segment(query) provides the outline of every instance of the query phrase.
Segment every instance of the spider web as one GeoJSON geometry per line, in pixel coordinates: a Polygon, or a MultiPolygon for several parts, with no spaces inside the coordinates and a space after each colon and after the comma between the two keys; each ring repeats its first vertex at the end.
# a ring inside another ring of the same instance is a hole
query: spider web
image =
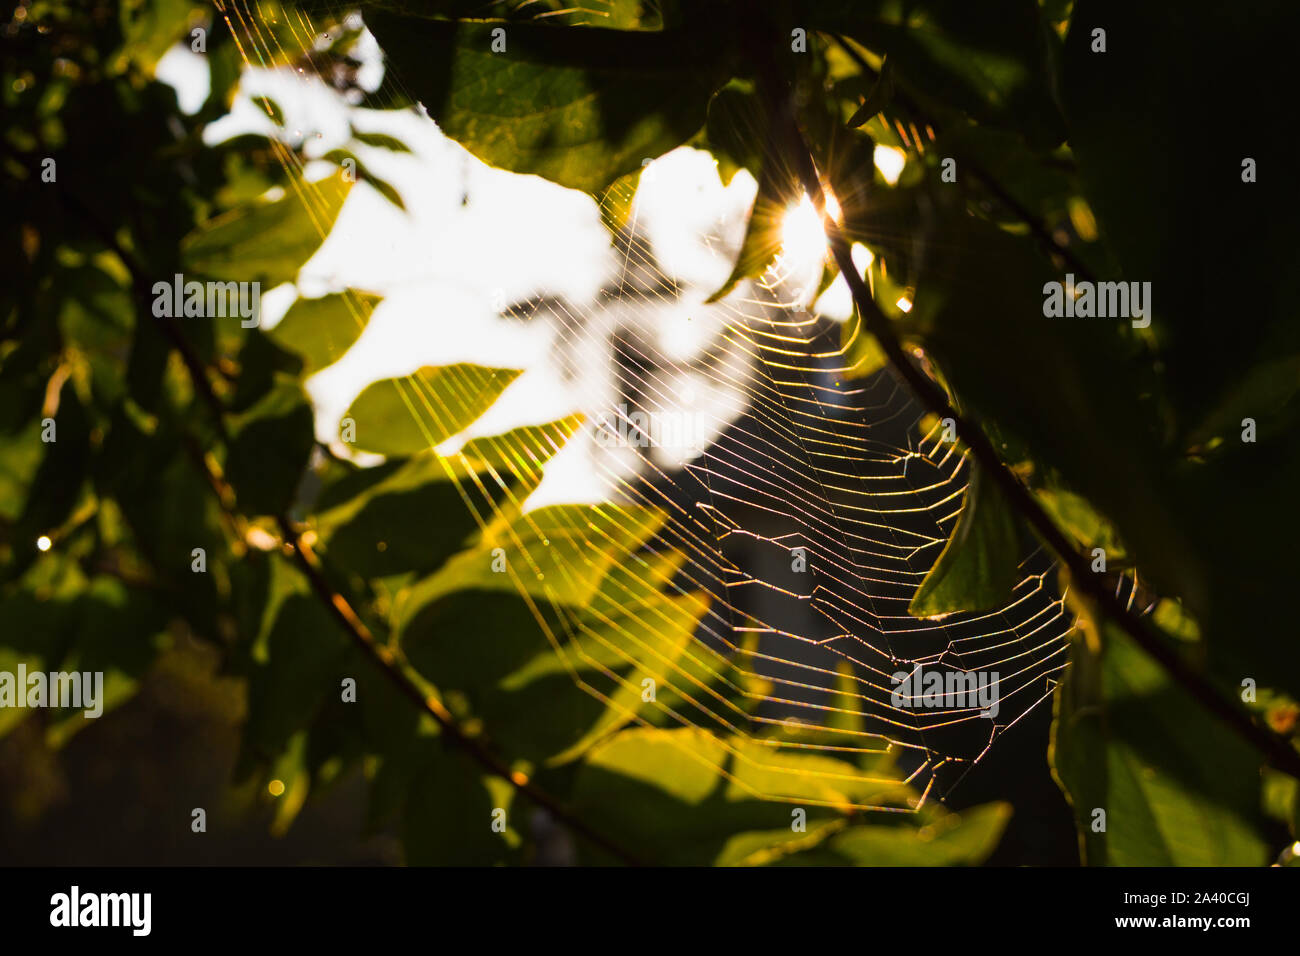
{"type": "Polygon", "coordinates": [[[661,536],[691,559],[677,584],[705,588],[714,599],[695,639],[713,652],[729,683],[758,705],[742,717],[700,701],[689,719],[716,731],[767,736],[772,729],[816,728],[819,742],[795,745],[841,753],[892,752],[911,782],[939,782],[942,791],[987,750],[995,738],[1053,691],[1053,676],[1064,667],[1071,618],[1047,581],[1053,565],[1039,549],[1028,547],[1010,603],[991,611],[918,621],[907,607],[954,530],[968,483],[969,464],[888,369],[856,381],[837,327],[790,300],[782,258],[760,279],[712,307],[701,303],[710,290],[683,288],[656,263],[648,245],[634,234],[623,236],[622,279],[593,317],[570,303],[530,303],[523,312],[545,311],[560,327],[566,353],[596,325],[615,326],[613,354],[621,388],[618,404],[601,411],[601,422],[624,420],[621,432],[649,439],[628,444],[639,465],[631,475],[606,468],[613,499],[664,510],[670,517],[661,536]],[[681,379],[687,373],[702,374],[735,403],[730,416],[712,421],[718,434],[698,456],[671,470],[655,457],[661,424],[683,414],[681,379]],[[974,706],[899,707],[893,675],[920,670],[994,675],[1001,712],[992,720],[974,706]],[[701,314],[716,308],[717,335],[689,366],[664,354],[641,316],[673,299],[690,301],[701,314]]]}
{"type": "MultiPolygon", "coordinates": [[[[619,181],[603,202],[632,210],[630,224],[616,236],[617,274],[593,303],[543,296],[505,310],[518,321],[550,322],[557,332],[554,357],[568,378],[604,381],[604,403],[586,407],[583,430],[568,441],[582,445],[608,494],[593,519],[543,526],[499,473],[452,475],[483,529],[512,513],[508,534],[526,556],[522,535],[576,541],[553,586],[538,565],[510,572],[552,644],[580,685],[639,723],[694,729],[678,742],[760,798],[811,804],[806,777],[834,780],[838,806],[907,811],[947,792],[1005,731],[1051,694],[1066,658],[1071,621],[1049,557],[1026,539],[1013,595],[1002,608],[923,621],[908,614],[909,603],[955,531],[972,466],[888,368],[858,379],[839,325],[811,309],[784,259],[716,304],[704,303],[713,290],[670,273],[637,227],[634,188],[619,181]],[[593,640],[626,659],[637,633],[616,620],[624,615],[655,627],[660,595],[708,597],[682,655],[659,661],[657,699],[629,706],[622,691],[639,686],[639,673],[621,673],[591,649],[593,640]],[[996,716],[951,695],[930,709],[898,698],[896,674],[985,675],[999,702],[996,716]],[[576,581],[596,573],[611,582],[603,628],[561,598],[566,576],[576,581]],[[703,345],[688,356],[663,343],[662,322],[684,316],[703,345]],[[485,481],[505,490],[496,512],[481,512],[485,481]],[[789,753],[826,755],[835,762],[789,764],[789,753]]],[[[271,30],[252,4],[228,0],[223,8],[249,65],[280,63],[319,46],[319,29],[300,12],[271,30]]],[[[496,449],[500,460],[535,460],[556,450],[514,433],[478,441],[496,449]]],[[[453,413],[413,375],[405,385],[409,413],[428,422],[453,413]]],[[[287,148],[280,155],[308,205],[320,204],[319,186],[303,182],[298,158],[287,148]]],[[[456,384],[468,408],[479,384],[468,377],[456,384]]],[[[736,251],[721,237],[703,237],[733,259],[736,251]]]]}

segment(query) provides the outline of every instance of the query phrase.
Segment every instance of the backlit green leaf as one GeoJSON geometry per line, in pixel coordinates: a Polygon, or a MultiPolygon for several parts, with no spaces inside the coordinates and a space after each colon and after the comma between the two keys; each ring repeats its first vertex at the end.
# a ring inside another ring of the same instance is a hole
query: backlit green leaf
{"type": "Polygon", "coordinates": [[[295,280],[299,270],[321,244],[336,218],[348,193],[348,187],[334,179],[322,183],[304,186],[305,197],[294,193],[273,202],[260,202],[237,208],[199,226],[182,240],[181,253],[187,280],[192,277],[228,282],[260,282],[264,293],[283,282],[295,280]]]}
{"type": "Polygon", "coordinates": [[[423,368],[405,378],[381,380],[366,387],[350,406],[345,417],[355,421],[356,449],[392,456],[407,456],[434,447],[461,431],[486,411],[519,374],[519,370],[490,368],[471,364],[423,368]]]}

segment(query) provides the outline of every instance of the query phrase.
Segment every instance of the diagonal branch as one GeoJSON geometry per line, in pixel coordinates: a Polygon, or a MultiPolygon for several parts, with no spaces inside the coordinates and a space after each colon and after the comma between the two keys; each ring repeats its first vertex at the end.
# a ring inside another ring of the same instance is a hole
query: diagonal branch
{"type": "MultiPolygon", "coordinates": [[[[580,837],[622,863],[636,867],[642,862],[621,846],[573,814],[560,801],[521,772],[514,770],[481,741],[467,732],[436,696],[428,694],[404,671],[397,652],[378,641],[344,595],[327,581],[321,560],[303,539],[287,514],[275,515],[284,542],[290,546],[313,591],[358,649],[379,668],[400,693],[437,723],[446,740],[466,753],[488,773],[503,780],[580,837]]],[[[180,356],[221,437],[228,437],[224,406],[214,392],[202,362],[174,320],[159,321],[173,348],[180,356]]],[[[133,288],[143,314],[149,315],[149,289],[146,272],[136,256],[126,249],[86,204],[64,189],[60,194],[69,208],[80,216],[118,257],[131,275],[133,288]]],[[[197,461],[224,510],[233,519],[244,521],[244,516],[233,509],[233,491],[200,455],[197,461]]]]}
{"type": "Polygon", "coordinates": [[[425,694],[400,666],[395,652],[377,640],[344,597],[327,582],[318,556],[301,537],[288,517],[280,514],[277,519],[283,537],[291,546],[313,590],[356,644],[390,679],[401,693],[432,718],[446,737],[493,775],[502,779],[587,841],[625,864],[639,866],[641,861],[575,816],[556,799],[521,772],[512,770],[506,763],[477,739],[470,736],[436,696],[425,694]]]}
{"type": "Polygon", "coordinates": [[[1223,695],[1200,671],[1192,666],[1147,619],[1132,612],[1097,574],[1093,573],[1089,562],[1062,533],[1035,498],[1002,461],[995,448],[980,427],[953,407],[944,390],[911,360],[853,263],[850,244],[832,217],[825,215],[825,197],[815,160],[799,126],[789,85],[783,83],[769,46],[757,36],[751,46],[757,62],[761,89],[780,142],[814,205],[821,212],[827,240],[867,330],[873,334],[894,369],[925,408],[942,418],[952,419],[958,437],[966,444],[983,470],[993,478],[1008,501],[1068,569],[1076,587],[1209,712],[1213,713],[1279,770],[1300,780],[1300,753],[1287,740],[1271,731],[1235,701],[1223,695]]]}

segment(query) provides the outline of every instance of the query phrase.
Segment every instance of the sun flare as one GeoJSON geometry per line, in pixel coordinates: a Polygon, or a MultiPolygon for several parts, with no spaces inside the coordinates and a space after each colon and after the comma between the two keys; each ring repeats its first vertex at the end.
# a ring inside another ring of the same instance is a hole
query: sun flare
{"type": "MultiPolygon", "coordinates": [[[[822,218],[818,213],[810,197],[805,193],[799,201],[788,208],[782,220],[782,255],[789,260],[801,263],[819,260],[825,256],[828,248],[822,218]]],[[[826,213],[837,222],[842,214],[838,201],[827,189],[824,193],[826,204],[826,213]]]]}

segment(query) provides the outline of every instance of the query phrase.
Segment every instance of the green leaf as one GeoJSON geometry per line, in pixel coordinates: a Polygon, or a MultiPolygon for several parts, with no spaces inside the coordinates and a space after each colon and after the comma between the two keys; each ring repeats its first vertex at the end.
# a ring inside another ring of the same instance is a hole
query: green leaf
{"type": "Polygon", "coordinates": [[[721,177],[724,184],[728,184],[737,168],[745,168],[758,179],[761,175],[765,157],[769,152],[767,115],[751,81],[734,79],[713,95],[709,102],[705,132],[710,152],[719,160],[721,177]]]}
{"type": "Polygon", "coordinates": [[[225,40],[222,34],[209,37],[207,58],[209,66],[209,95],[200,112],[202,116],[221,116],[228,112],[236,91],[243,64],[238,48],[232,40],[225,40]]]}
{"type": "Polygon", "coordinates": [[[406,144],[394,137],[386,134],[374,132],[367,132],[353,128],[352,133],[353,139],[368,146],[385,149],[390,151],[407,153],[412,152],[406,144]]]}
{"type": "Polygon", "coordinates": [[[631,721],[639,712],[655,709],[646,699],[646,680],[652,681],[656,701],[664,704],[686,668],[677,663],[691,642],[698,622],[710,606],[705,592],[676,595],[656,592],[631,605],[620,604],[616,613],[608,615],[592,609],[578,618],[581,636],[560,651],[575,669],[593,668],[603,660],[609,662],[601,669],[626,671],[610,682],[610,689],[593,674],[587,681],[601,687],[605,707],[598,720],[565,751],[553,759],[559,763],[585,752],[590,746],[631,721]]]}
{"type": "Polygon", "coordinates": [[[191,572],[192,549],[204,548],[210,570],[215,571],[218,555],[229,554],[218,501],[180,438],[166,421],[155,424],[151,432],[148,421],[132,417],[125,406],[119,406],[114,415],[99,461],[96,489],[102,498],[114,498],[130,528],[133,545],[161,577],[180,592],[174,606],[200,634],[212,634],[218,618],[216,573],[199,574],[191,572]]]}
{"type": "Polygon", "coordinates": [[[1099,643],[1090,627],[1072,646],[1072,664],[1056,693],[1050,758],[1055,774],[1074,809],[1084,860],[1091,865],[1156,866],[1258,866],[1268,862],[1268,845],[1262,837],[1259,759],[1232,732],[1166,676],[1165,671],[1108,624],[1099,643]],[[1105,830],[1099,832],[1097,810],[1105,810],[1105,830]]]}
{"type": "Polygon", "coordinates": [[[126,0],[119,7],[119,18],[124,42],[120,51],[121,56],[130,59],[143,69],[151,72],[159,60],[173,45],[187,35],[196,6],[191,0],[126,0]]]}
{"type": "Polygon", "coordinates": [[[41,438],[42,428],[41,419],[37,417],[30,420],[18,434],[6,434],[0,446],[0,520],[13,521],[21,515],[46,450],[41,438]]]}
{"type": "Polygon", "coordinates": [[[266,113],[273,123],[277,126],[283,127],[284,123],[284,117],[283,110],[275,100],[269,97],[263,96],[253,98],[253,102],[266,113]]]}
{"type": "MultiPolygon", "coordinates": [[[[605,633],[577,633],[557,650],[549,647],[507,674],[499,684],[506,689],[522,688],[553,675],[575,672],[588,680],[590,671],[605,671],[627,666],[630,654],[622,647],[629,641],[612,639],[616,632],[616,627],[607,626],[605,633]]],[[[574,619],[603,624],[613,615],[629,613],[616,601],[625,596],[615,581],[620,578],[620,568],[615,568],[606,577],[593,601],[574,619]]],[[[643,594],[637,606],[645,606],[655,615],[676,598],[687,598],[693,607],[684,613],[689,614],[707,598],[695,593],[677,594],[659,592],[659,584],[638,578],[637,589],[643,594]]],[[[654,633],[653,637],[668,646],[674,640],[665,633],[654,633]]],[[[674,564],[685,562],[685,554],[672,554],[674,564]]],[[[680,608],[672,605],[669,616],[680,608]]],[[[646,632],[651,629],[643,625],[639,630],[646,632]]]]}
{"type": "Polygon", "coordinates": [[[303,360],[302,376],[306,377],[338,360],[359,338],[381,296],[351,290],[314,299],[297,299],[281,320],[268,334],[273,340],[298,354],[303,360]]]}
{"type": "Polygon", "coordinates": [[[507,677],[524,663],[542,655],[555,655],[551,642],[564,634],[564,620],[545,603],[528,604],[519,595],[498,591],[467,590],[451,593],[422,608],[402,630],[400,647],[418,673],[435,684],[456,715],[482,722],[485,736],[501,754],[538,764],[569,747],[598,719],[603,709],[600,700],[579,690],[569,672],[559,669],[524,683],[511,683],[507,677]]]}
{"type": "Polygon", "coordinates": [[[995,850],[1012,815],[1012,807],[1006,803],[991,803],[970,808],[957,813],[941,815],[937,821],[917,831],[894,827],[870,825],[853,827],[829,840],[827,847],[831,852],[847,857],[855,865],[884,866],[934,866],[979,865],[995,850]]]}
{"type": "MultiPolygon", "coordinates": [[[[76,602],[76,622],[71,641],[57,667],[64,672],[103,674],[97,702],[103,715],[132,698],[163,645],[159,638],[167,622],[166,610],[149,591],[129,588],[121,581],[106,575],[89,580],[76,602]]],[[[61,746],[74,734],[87,728],[83,710],[53,711],[47,730],[47,739],[54,746],[61,746]]]]}
{"type": "MultiPolygon", "coordinates": [[[[868,772],[829,756],[779,750],[771,742],[744,738],[721,738],[695,728],[632,728],[623,730],[589,752],[579,768],[574,786],[574,808],[596,827],[617,828],[620,838],[637,856],[658,864],[708,864],[725,855],[731,863],[742,850],[746,856],[766,847],[780,848],[797,835],[791,830],[792,810],[804,799],[809,837],[830,821],[843,825],[839,812],[821,803],[873,802],[878,805],[906,807],[913,794],[882,766],[868,772]],[[790,803],[758,798],[758,794],[781,794],[790,803]],[[760,835],[735,844],[732,838],[753,831],[760,835]],[[676,835],[671,842],[662,837],[668,831],[676,835]]],[[[845,863],[848,858],[840,857],[828,862],[845,863]]]]}
{"type": "Polygon", "coordinates": [[[1035,495],[1058,528],[1066,532],[1082,550],[1090,552],[1093,547],[1101,547],[1106,553],[1108,561],[1122,560],[1128,555],[1110,523],[1080,496],[1059,487],[1036,489],[1035,495]]]}
{"type": "Polygon", "coordinates": [[[588,605],[608,571],[616,564],[626,560],[661,528],[667,517],[660,509],[604,504],[600,505],[553,505],[518,516],[508,512],[497,517],[482,531],[472,546],[453,557],[437,572],[414,587],[395,611],[395,622],[399,631],[414,612],[444,595],[469,588],[515,593],[519,588],[536,597],[576,607],[588,605]]]}
{"type": "MultiPolygon", "coordinates": [[[[218,349],[237,350],[238,375],[233,393],[227,403],[228,410],[236,415],[244,415],[281,383],[290,380],[296,381],[303,371],[303,360],[294,353],[280,346],[274,338],[259,328],[238,330],[238,336],[232,334],[228,340],[218,334],[218,349]]],[[[231,326],[224,327],[232,332],[231,326]]]]}
{"type": "Polygon", "coordinates": [[[746,279],[761,276],[775,259],[781,248],[781,223],[793,196],[790,184],[781,178],[777,172],[780,167],[776,162],[768,161],[763,163],[759,176],[757,193],[749,215],[745,235],[732,272],[722,286],[707,299],[708,303],[717,302],[731,293],[739,283],[746,279]]]}
{"type": "Polygon", "coordinates": [[[1255,420],[1258,441],[1284,438],[1300,417],[1300,354],[1274,359],[1264,359],[1256,363],[1237,380],[1227,386],[1218,405],[1210,409],[1203,419],[1189,430],[1186,440],[1192,446],[1202,445],[1216,438],[1232,441],[1239,440],[1244,418],[1255,420]]]}
{"type": "Polygon", "coordinates": [[[187,276],[201,276],[225,282],[261,282],[263,293],[284,282],[295,280],[300,268],[320,246],[339,213],[348,193],[348,186],[332,180],[322,183],[305,185],[306,199],[295,193],[273,202],[260,202],[237,208],[199,226],[182,240],[181,249],[183,268],[187,276]]]}
{"type": "Polygon", "coordinates": [[[356,422],[356,448],[399,458],[434,447],[461,431],[486,411],[521,372],[513,369],[498,369],[470,364],[456,364],[442,367],[425,367],[405,378],[383,380],[367,386],[350,406],[346,416],[356,422]]]}
{"type": "Polygon", "coordinates": [[[616,235],[628,228],[643,168],[639,168],[618,178],[602,191],[597,198],[603,226],[612,234],[616,235]]]}
{"type": "Polygon", "coordinates": [[[129,349],[136,308],[131,292],[129,275],[121,274],[112,264],[115,260],[105,257],[79,268],[61,270],[55,280],[67,293],[58,317],[59,329],[66,343],[71,344],[84,356],[93,390],[105,403],[111,403],[124,392],[125,374],[122,358],[129,349]]]}
{"type": "Polygon", "coordinates": [[[467,756],[426,738],[423,746],[432,752],[421,758],[421,765],[407,793],[402,834],[406,864],[414,866],[483,866],[517,861],[514,848],[521,842],[517,831],[521,823],[511,817],[527,812],[523,807],[511,807],[511,801],[497,799],[479,769],[467,756]],[[504,810],[506,831],[500,834],[493,829],[494,811],[504,810]]]}
{"type": "MultiPolygon", "coordinates": [[[[804,832],[793,831],[789,826],[776,830],[749,831],[729,837],[712,864],[721,867],[746,867],[784,865],[842,865],[848,861],[824,850],[829,837],[844,830],[844,820],[832,819],[808,827],[804,832]]],[[[908,831],[900,829],[896,833],[906,839],[908,831]]]]}
{"type": "Polygon", "coordinates": [[[311,769],[306,765],[307,732],[303,731],[292,736],[280,756],[275,760],[268,773],[270,780],[278,780],[284,788],[276,797],[274,814],[269,828],[272,836],[281,837],[286,834],[302,808],[311,789],[312,779],[311,769]]]}
{"type": "Polygon", "coordinates": [[[459,454],[474,466],[490,467],[500,472],[513,473],[531,487],[541,480],[543,467],[582,425],[582,415],[572,415],[558,421],[540,425],[521,426],[503,434],[472,439],[466,442],[459,454]]]}
{"type": "MultiPolygon", "coordinates": [[[[17,589],[0,592],[0,615],[7,624],[0,632],[0,671],[14,674],[19,663],[25,664],[29,671],[46,669],[54,664],[62,648],[74,637],[82,619],[82,595],[88,582],[75,561],[56,551],[38,556],[23,572],[17,589]]],[[[0,738],[11,730],[31,712],[20,708],[1,707],[0,712],[0,738]]]]}
{"type": "Polygon", "coordinates": [[[841,337],[847,376],[851,378],[867,378],[887,366],[890,362],[875,336],[868,332],[855,306],[853,314],[842,326],[841,337]]]}
{"type": "Polygon", "coordinates": [[[980,611],[1004,606],[1010,599],[1017,577],[1019,549],[1015,522],[998,489],[972,461],[970,465],[970,477],[961,511],[951,537],[909,604],[909,613],[917,617],[937,617],[961,611],[980,611]]]}
{"type": "Polygon", "coordinates": [[[724,38],[688,32],[651,32],[551,26],[528,23],[455,23],[371,10],[364,17],[403,83],[418,95],[442,130],[485,162],[516,172],[538,174],[560,184],[595,194],[621,176],[684,142],[703,125],[708,96],[726,77],[724,38]],[[506,52],[492,52],[496,30],[504,30],[506,52]]]}
{"type": "MultiPolygon", "coordinates": [[[[1300,781],[1279,771],[1265,766],[1262,776],[1263,798],[1264,811],[1267,816],[1285,825],[1292,839],[1300,839],[1300,781]]],[[[1291,865],[1299,863],[1293,853],[1291,865]]]]}
{"type": "Polygon", "coordinates": [[[350,646],[344,632],[325,605],[319,600],[300,571],[279,555],[270,555],[270,594],[263,610],[261,627],[248,649],[248,717],[244,732],[246,746],[252,755],[267,760],[278,757],[291,746],[292,737],[310,725],[330,695],[338,696],[341,678],[349,675],[343,666],[350,646]]]}
{"type": "Polygon", "coordinates": [[[951,187],[941,180],[942,160],[954,159],[957,179],[992,199],[977,200],[971,205],[978,213],[1012,231],[1024,231],[1026,218],[1053,232],[1055,241],[1067,246],[1074,258],[1103,279],[1118,275],[1113,257],[1097,235],[1095,216],[1082,194],[1082,184],[1067,147],[1050,150],[1033,147],[1014,131],[963,123],[945,126],[928,149],[930,188],[945,190],[951,187]]]}
{"type": "Polygon", "coordinates": [[[225,474],[235,490],[240,508],[247,514],[264,514],[277,515],[287,510],[301,479],[314,443],[314,420],[311,407],[297,382],[277,386],[245,413],[232,421],[232,436],[225,474]]]}
{"type": "Polygon", "coordinates": [[[444,457],[427,450],[402,461],[392,461],[378,467],[353,470],[325,488],[317,504],[316,528],[332,562],[365,580],[411,571],[428,574],[466,545],[481,516],[497,513],[508,500],[521,500],[540,482],[543,465],[575,431],[581,421],[574,417],[545,425],[526,426],[501,435],[467,442],[460,454],[444,457]]]}
{"type": "Polygon", "coordinates": [[[86,488],[87,471],[91,463],[91,423],[88,418],[89,409],[82,402],[71,381],[64,383],[59,393],[57,413],[55,417],[57,441],[41,444],[42,460],[31,482],[21,518],[11,530],[15,538],[28,546],[42,534],[56,528],[66,520],[86,488]]]}
{"type": "Polygon", "coordinates": [[[900,323],[908,334],[919,340],[969,414],[991,431],[1032,451],[1035,474],[1053,476],[1110,521],[1158,586],[1178,594],[1177,583],[1195,578],[1194,522],[1179,519],[1167,488],[1160,416],[1150,396],[1160,388],[1123,321],[1054,319],[1043,316],[1044,284],[1062,279],[1028,236],[1016,236],[967,214],[964,206],[936,215],[918,280],[913,310],[900,323]]]}
{"type": "Polygon", "coordinates": [[[894,94],[894,70],[887,56],[883,62],[877,79],[862,104],[849,119],[846,124],[851,128],[861,127],[890,105],[894,94]]]}
{"type": "Polygon", "coordinates": [[[695,865],[711,863],[732,833],[745,830],[789,828],[790,810],[779,804],[748,801],[735,805],[724,797],[725,786],[718,768],[726,765],[725,741],[691,728],[672,730],[626,729],[592,751],[579,767],[574,787],[573,807],[593,827],[618,830],[620,842],[640,858],[661,865],[695,865]],[[662,835],[671,831],[676,837],[668,842],[662,835]]]}
{"type": "Polygon", "coordinates": [[[731,761],[727,792],[730,800],[779,797],[784,800],[826,804],[842,807],[853,806],[912,807],[914,795],[894,770],[891,757],[883,754],[864,769],[836,757],[804,750],[798,741],[788,744],[778,739],[756,738],[736,738],[730,742],[731,761]]]}
{"type": "Polygon", "coordinates": [[[394,186],[377,175],[351,151],[344,149],[334,149],[325,154],[322,159],[342,167],[349,160],[353,165],[353,172],[358,180],[367,183],[398,209],[405,213],[407,206],[394,186]]]}
{"type": "Polygon", "coordinates": [[[474,514],[466,504],[466,495],[478,511],[492,511],[513,486],[502,487],[488,477],[480,485],[463,479],[459,485],[448,478],[443,461],[431,453],[422,453],[401,464],[396,471],[389,465],[363,470],[356,478],[369,484],[352,498],[320,514],[316,520],[318,532],[331,560],[340,568],[365,580],[413,571],[427,574],[462,547],[477,526],[474,514]]]}
{"type": "Polygon", "coordinates": [[[1009,803],[990,803],[951,814],[942,812],[924,826],[869,824],[845,828],[838,820],[807,829],[806,833],[790,833],[790,829],[740,834],[729,840],[714,864],[720,866],[807,865],[901,866],[907,867],[977,865],[984,861],[996,847],[1013,812],[1009,803]]]}
{"type": "Polygon", "coordinates": [[[733,269],[726,282],[706,300],[715,303],[730,294],[740,282],[763,274],[779,253],[781,245],[781,224],[787,209],[798,193],[786,165],[777,158],[769,141],[769,125],[765,110],[752,84],[747,81],[733,80],[710,100],[706,132],[709,147],[719,162],[719,169],[725,183],[738,168],[748,169],[757,179],[757,191],[747,222],[746,231],[733,269]]]}
{"type": "MultiPolygon", "coordinates": [[[[404,650],[411,662],[446,694],[464,702],[466,713],[482,720],[492,736],[512,756],[553,763],[566,762],[637,715],[680,704],[680,687],[698,691],[709,679],[693,654],[684,654],[709,603],[707,594],[673,589],[668,582],[686,557],[674,551],[653,555],[643,565],[612,544],[606,556],[591,548],[600,565],[588,573],[605,576],[585,606],[556,607],[550,594],[521,598],[507,575],[492,569],[487,577],[457,582],[464,587],[449,591],[439,585],[443,571],[399,596],[394,618],[404,650]],[[655,700],[643,700],[646,679],[654,680],[655,700]],[[637,575],[627,569],[636,564],[646,573],[637,575]]],[[[533,516],[514,519],[521,538],[533,516]]],[[[469,553],[493,566],[495,556],[470,549],[469,553]]],[[[549,532],[553,546],[567,552],[570,546],[549,532]]],[[[577,554],[566,554],[557,563],[578,562],[577,554]]],[[[539,522],[548,529],[553,523],[541,514],[539,522]]],[[[609,533],[594,529],[593,538],[609,537],[609,533]]]]}
{"type": "Polygon", "coordinates": [[[801,19],[809,28],[846,35],[893,63],[896,85],[908,91],[931,112],[957,110],[980,122],[1015,129],[1041,145],[1054,145],[1064,139],[1065,129],[1053,96],[1049,49],[1060,42],[1045,27],[1036,0],[992,0],[977,6],[960,0],[922,0],[904,5],[891,0],[812,0],[801,6],[801,19]]]}

